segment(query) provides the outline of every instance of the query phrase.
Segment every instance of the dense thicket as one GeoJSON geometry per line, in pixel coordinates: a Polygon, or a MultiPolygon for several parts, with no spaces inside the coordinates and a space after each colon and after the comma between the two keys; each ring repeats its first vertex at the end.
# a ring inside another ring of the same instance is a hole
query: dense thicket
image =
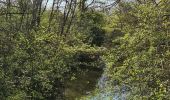
{"type": "Polygon", "coordinates": [[[105,1],[97,0],[21,0],[0,0],[0,100],[7,100],[62,100],[66,99],[64,94],[65,90],[65,82],[69,80],[75,80],[75,72],[83,73],[82,69],[86,68],[86,69],[90,70],[98,68],[103,68],[109,84],[107,86],[104,90],[110,89],[114,91],[115,87],[120,87],[125,86],[128,91],[127,99],[137,100],[135,99],[168,100],[170,97],[170,39],[170,4],[169,0],[103,0],[105,1]]]}
{"type": "Polygon", "coordinates": [[[144,4],[129,3],[121,4],[121,6],[128,9],[119,12],[119,11],[115,10],[114,12],[112,26],[121,30],[125,35],[117,38],[113,40],[113,46],[105,60],[108,64],[107,72],[112,81],[110,80],[111,86],[121,86],[119,87],[125,86],[130,94],[128,99],[139,100],[169,100],[170,96],[170,87],[169,89],[170,84],[169,80],[170,78],[169,74],[170,64],[170,33],[169,35],[170,29],[169,25],[170,19],[170,5],[169,7],[170,2],[167,0],[163,0],[156,4],[151,3],[153,2],[142,3],[144,4]]]}
{"type": "Polygon", "coordinates": [[[42,100],[61,100],[65,99],[64,93],[65,89],[65,80],[71,80],[75,73],[82,70],[78,70],[83,66],[89,66],[91,67],[100,65],[100,56],[102,50],[91,47],[96,45],[101,46],[102,42],[95,40],[99,38],[94,34],[104,34],[101,28],[104,21],[102,13],[94,11],[86,10],[92,3],[85,5],[85,0],[69,0],[71,1],[63,0],[55,0],[51,1],[47,0],[1,0],[0,3],[0,56],[0,100],[23,100],[27,99],[36,100],[44,99],[42,100]],[[94,33],[95,29],[98,29],[99,33],[94,33]],[[52,5],[47,2],[53,2],[52,5]]]}

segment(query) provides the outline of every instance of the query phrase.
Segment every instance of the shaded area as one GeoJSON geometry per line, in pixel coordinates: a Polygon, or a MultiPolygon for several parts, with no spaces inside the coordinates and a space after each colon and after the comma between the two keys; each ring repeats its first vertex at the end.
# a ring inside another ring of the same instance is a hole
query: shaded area
{"type": "Polygon", "coordinates": [[[80,72],[76,73],[75,78],[77,79],[71,80],[66,82],[65,87],[65,92],[66,100],[75,100],[75,98],[79,98],[86,95],[90,94],[96,87],[96,85],[98,81],[98,79],[102,76],[100,75],[104,72],[101,70],[97,70],[99,69],[94,70],[93,68],[93,70],[83,69],[82,72],[80,72]]]}

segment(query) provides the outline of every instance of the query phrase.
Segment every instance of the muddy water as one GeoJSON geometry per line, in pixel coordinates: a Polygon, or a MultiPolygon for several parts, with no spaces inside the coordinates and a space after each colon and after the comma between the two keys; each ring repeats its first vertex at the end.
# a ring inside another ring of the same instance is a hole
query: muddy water
{"type": "Polygon", "coordinates": [[[80,98],[80,97],[88,95],[96,88],[96,84],[97,84],[99,79],[102,75],[103,71],[101,70],[95,69],[97,70],[91,69],[89,70],[83,70],[82,72],[76,73],[75,78],[76,79],[71,80],[66,82],[65,86],[66,90],[65,88],[65,94],[66,100],[75,100],[76,98],[80,98]]]}

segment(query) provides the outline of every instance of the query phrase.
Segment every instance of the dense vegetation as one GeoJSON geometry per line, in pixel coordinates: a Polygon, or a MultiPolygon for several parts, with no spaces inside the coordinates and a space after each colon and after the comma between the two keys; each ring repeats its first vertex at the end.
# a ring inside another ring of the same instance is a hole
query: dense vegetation
{"type": "MultiPolygon", "coordinates": [[[[125,90],[129,94],[125,96],[127,100],[170,100],[170,0],[119,0],[115,1],[107,0],[55,0],[0,0],[0,100],[64,100],[70,99],[65,97],[66,82],[76,80],[76,73],[85,73],[84,69],[91,70],[99,70],[100,74],[102,69],[104,74],[107,78],[106,85],[101,91],[96,88],[96,92],[104,92],[118,90],[121,95],[122,89],[120,88],[125,87],[125,90]],[[52,5],[48,3],[52,1],[52,5]]],[[[82,100],[90,98],[85,96],[82,100]]],[[[104,95],[106,96],[111,98],[111,95],[104,95]]],[[[103,99],[99,97],[97,100],[103,99]]]]}

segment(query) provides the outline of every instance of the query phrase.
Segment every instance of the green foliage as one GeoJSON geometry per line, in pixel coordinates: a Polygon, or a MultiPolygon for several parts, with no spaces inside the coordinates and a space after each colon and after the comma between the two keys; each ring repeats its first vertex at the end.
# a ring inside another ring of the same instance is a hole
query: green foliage
{"type": "MultiPolygon", "coordinates": [[[[23,33],[19,33],[17,37],[13,40],[14,42],[8,46],[14,46],[13,49],[11,47],[11,54],[7,53],[9,55],[5,55],[5,52],[2,51],[2,52],[4,56],[1,56],[2,67],[1,71],[5,74],[3,78],[1,78],[5,83],[1,84],[2,87],[6,86],[10,86],[4,91],[0,91],[3,93],[9,93],[5,95],[0,95],[5,97],[6,98],[19,98],[18,94],[14,95],[13,93],[17,91],[21,91],[26,94],[26,96],[30,97],[33,96],[33,98],[44,98],[48,97],[48,98],[53,94],[53,96],[57,97],[58,94],[54,94],[52,93],[58,90],[54,89],[56,82],[60,83],[62,75],[70,69],[66,66],[66,62],[70,62],[67,59],[71,56],[60,48],[62,44],[60,40],[56,38],[58,37],[52,34],[42,35],[44,34],[38,35],[33,35],[36,33],[32,32],[31,35],[37,38],[31,38],[31,40],[30,40],[26,37],[25,37],[23,33]],[[65,58],[61,58],[61,57],[65,56],[65,58]],[[15,97],[11,97],[12,94],[15,97]]],[[[57,86],[58,88],[62,86],[57,86]]],[[[5,50],[5,47],[4,49],[1,50],[5,50]]]]}
{"type": "MultiPolygon", "coordinates": [[[[82,12],[77,11],[77,4],[72,2],[67,2],[67,3],[63,12],[62,9],[55,6],[53,10],[46,10],[36,1],[37,5],[33,5],[29,0],[15,0],[17,1],[6,4],[2,2],[0,5],[0,72],[0,100],[25,100],[29,99],[34,100],[64,100],[65,82],[77,80],[76,73],[84,73],[84,69],[92,70],[96,69],[105,69],[108,79],[108,88],[113,91],[117,85],[119,87],[126,86],[130,87],[129,91],[128,99],[138,100],[168,100],[170,97],[170,89],[169,91],[170,83],[170,35],[170,18],[169,20],[170,9],[169,0],[160,0],[159,3],[154,3],[150,0],[141,4],[134,2],[120,2],[117,6],[113,8],[113,12],[108,15],[104,12],[98,11],[91,5],[82,12]],[[102,54],[104,58],[100,58],[102,54]],[[105,68],[105,64],[108,66],[105,68]]],[[[96,90],[96,92],[100,92],[100,90],[96,90]]]]}
{"type": "Polygon", "coordinates": [[[104,43],[105,35],[105,31],[101,28],[104,27],[106,23],[105,22],[105,18],[104,20],[105,16],[104,13],[99,12],[95,11],[94,12],[88,11],[89,12],[82,13],[80,14],[78,18],[79,18],[79,24],[80,24],[78,29],[81,29],[82,33],[86,34],[86,38],[85,38],[84,42],[89,44],[93,46],[95,45],[96,46],[100,46],[104,43]]]}
{"type": "Polygon", "coordinates": [[[169,61],[170,57],[166,53],[170,51],[169,44],[170,37],[169,33],[168,20],[163,20],[163,15],[168,11],[164,9],[169,9],[168,3],[160,2],[160,6],[156,6],[149,3],[147,4],[139,5],[135,4],[131,4],[131,10],[128,12],[126,12],[126,15],[131,15],[133,17],[126,16],[121,17],[128,20],[131,18],[136,17],[134,20],[138,22],[132,23],[128,21],[124,21],[124,25],[121,29],[125,34],[124,36],[113,40],[114,48],[109,52],[107,58],[106,56],[106,61],[108,66],[106,70],[108,76],[112,78],[110,82],[114,85],[122,86],[125,85],[131,88],[130,95],[129,99],[133,99],[134,100],[138,99],[143,100],[147,99],[156,100],[165,100],[169,99],[170,93],[169,88],[169,69],[170,65],[169,61]],[[114,84],[115,80],[118,84],[114,84]],[[135,24],[134,28],[133,24],[135,24]]]}
{"type": "MultiPolygon", "coordinates": [[[[41,99],[59,99],[63,97],[64,88],[64,84],[65,80],[71,80],[72,76],[77,70],[71,70],[74,69],[80,69],[77,67],[81,65],[79,65],[80,61],[76,61],[76,54],[83,54],[89,53],[93,56],[95,54],[100,54],[102,50],[85,45],[81,42],[75,38],[76,39],[71,39],[61,36],[59,36],[53,33],[46,33],[41,30],[37,32],[31,32],[28,37],[22,33],[17,33],[15,38],[10,37],[11,43],[6,36],[1,44],[2,49],[1,50],[1,61],[0,78],[1,82],[0,89],[1,87],[0,96],[1,99],[10,99],[8,100],[14,99],[19,100],[24,98],[41,99]],[[70,41],[79,41],[79,43],[73,42],[70,45],[70,41]]],[[[98,62],[91,62],[92,65],[98,62]]],[[[87,65],[89,64],[87,61],[87,65]]]]}
{"type": "Polygon", "coordinates": [[[95,11],[94,12],[88,11],[89,12],[81,13],[80,16],[80,21],[87,25],[87,24],[91,26],[96,26],[101,27],[105,25],[105,18],[104,20],[105,15],[103,13],[95,11]]]}

